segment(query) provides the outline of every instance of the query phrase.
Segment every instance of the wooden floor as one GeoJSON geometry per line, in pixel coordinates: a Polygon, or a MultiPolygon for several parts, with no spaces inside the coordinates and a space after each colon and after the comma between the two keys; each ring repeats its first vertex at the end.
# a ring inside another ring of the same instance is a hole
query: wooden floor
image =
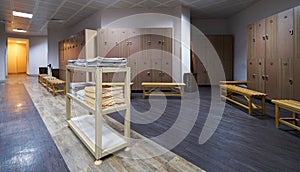
{"type": "MultiPolygon", "coordinates": [[[[202,145],[198,143],[199,136],[209,111],[211,95],[210,94],[211,89],[208,87],[200,87],[199,90],[201,99],[200,104],[200,109],[197,120],[192,130],[184,140],[172,150],[175,153],[196,165],[207,171],[300,171],[300,132],[281,125],[280,129],[275,129],[275,121],[274,117],[275,113],[274,105],[267,103],[267,115],[262,117],[260,112],[255,112],[253,116],[249,116],[247,110],[232,104],[227,103],[221,122],[216,131],[209,141],[202,145]]],[[[149,138],[154,137],[161,134],[173,125],[177,117],[180,107],[180,99],[170,98],[166,109],[161,117],[154,122],[146,125],[132,124],[132,128],[139,133],[149,138]]],[[[144,112],[149,109],[149,100],[142,100],[140,93],[133,95],[132,104],[137,111],[144,112]]],[[[189,108],[185,109],[187,120],[189,122],[189,108]]],[[[167,144],[162,140],[154,140],[161,145],[167,144]]],[[[121,118],[117,113],[112,116],[119,121],[121,118]]],[[[283,110],[282,115],[292,115],[283,110]]]]}

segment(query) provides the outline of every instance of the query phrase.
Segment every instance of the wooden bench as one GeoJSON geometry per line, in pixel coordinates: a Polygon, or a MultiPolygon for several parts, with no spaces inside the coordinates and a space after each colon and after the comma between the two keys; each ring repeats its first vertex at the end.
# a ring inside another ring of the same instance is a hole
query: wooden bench
{"type": "Polygon", "coordinates": [[[45,74],[39,74],[38,77],[38,81],[41,85],[43,81],[43,77],[47,77],[49,75],[45,74]]]}
{"type": "Polygon", "coordinates": [[[184,90],[185,84],[183,83],[173,83],[155,82],[142,82],[143,96],[144,99],[147,96],[178,96],[183,97],[184,95],[184,90]],[[155,92],[159,90],[160,92],[155,92]]]}
{"type": "Polygon", "coordinates": [[[230,85],[247,85],[247,81],[219,81],[220,85],[225,85],[223,84],[227,85],[225,84],[230,85]]]}
{"type": "Polygon", "coordinates": [[[298,126],[298,122],[300,122],[300,120],[298,117],[298,116],[300,113],[300,103],[299,101],[291,100],[272,100],[272,104],[273,102],[275,105],[275,114],[276,124],[276,128],[279,128],[280,123],[284,124],[297,130],[300,131],[300,127],[298,126]],[[290,118],[281,118],[280,115],[280,108],[288,110],[292,112],[293,114],[294,115],[290,118]],[[291,123],[292,122],[294,123],[291,123]]]}
{"type": "Polygon", "coordinates": [[[267,95],[264,93],[263,93],[245,88],[240,87],[233,85],[227,85],[221,84],[220,87],[220,94],[222,99],[227,100],[240,106],[247,109],[250,116],[252,114],[253,110],[261,110],[263,115],[265,115],[265,99],[267,95]],[[253,98],[261,99],[261,106],[257,105],[253,103],[253,98]],[[238,94],[244,96],[242,97],[246,99],[239,98],[241,97],[234,96],[234,94],[238,94]]]}
{"type": "Polygon", "coordinates": [[[64,92],[62,93],[66,94],[66,82],[62,80],[58,79],[46,79],[46,89],[50,92],[52,92],[52,95],[54,96],[57,94],[55,93],[64,92]]]}

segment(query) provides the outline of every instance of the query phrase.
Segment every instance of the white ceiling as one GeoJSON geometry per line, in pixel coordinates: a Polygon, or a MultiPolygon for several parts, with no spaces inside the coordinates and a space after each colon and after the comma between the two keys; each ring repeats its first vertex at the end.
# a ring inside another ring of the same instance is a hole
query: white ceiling
{"type": "Polygon", "coordinates": [[[99,10],[110,8],[124,8],[128,9],[133,8],[173,8],[180,5],[184,5],[190,7],[193,18],[227,18],[246,8],[250,5],[258,1],[259,0],[0,0],[0,22],[6,22],[6,28],[7,32],[12,32],[12,29],[18,28],[28,30],[27,34],[36,35],[43,35],[47,34],[47,27],[53,25],[57,25],[57,23],[64,26],[71,26],[99,10]],[[33,13],[33,19],[28,19],[12,16],[12,12],[13,10],[22,12],[33,13]],[[56,22],[52,21],[56,19],[56,22]]]}

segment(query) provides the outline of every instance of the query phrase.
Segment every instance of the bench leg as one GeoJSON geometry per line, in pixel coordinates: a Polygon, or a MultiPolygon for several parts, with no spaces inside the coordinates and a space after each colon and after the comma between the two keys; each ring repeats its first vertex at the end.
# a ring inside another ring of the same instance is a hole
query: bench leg
{"type": "Polygon", "coordinates": [[[143,99],[145,99],[145,96],[146,92],[144,86],[143,88],[143,99]]]}
{"type": "Polygon", "coordinates": [[[263,95],[262,100],[262,115],[265,115],[266,114],[265,105],[265,97],[263,95]]]}
{"type": "Polygon", "coordinates": [[[253,110],[252,103],[252,97],[250,96],[248,101],[249,107],[248,111],[249,115],[251,115],[253,110]]]}
{"type": "Polygon", "coordinates": [[[294,111],[293,113],[294,123],[294,125],[298,125],[298,123],[296,119],[297,119],[297,115],[294,111]]]}
{"type": "Polygon", "coordinates": [[[280,113],[280,109],[278,105],[275,105],[275,116],[276,124],[276,128],[279,128],[279,123],[280,113]]]}
{"type": "Polygon", "coordinates": [[[52,95],[55,96],[55,84],[52,84],[52,95]]]}

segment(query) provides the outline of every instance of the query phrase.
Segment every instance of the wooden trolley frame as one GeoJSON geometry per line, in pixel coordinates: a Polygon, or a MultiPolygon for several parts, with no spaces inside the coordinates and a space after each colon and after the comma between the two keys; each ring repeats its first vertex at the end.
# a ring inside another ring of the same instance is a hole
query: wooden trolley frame
{"type": "Polygon", "coordinates": [[[122,68],[101,68],[83,67],[67,66],[66,75],[66,89],[67,93],[66,100],[66,114],[67,122],[69,126],[85,145],[94,156],[98,160],[103,157],[107,155],[129,146],[130,142],[130,67],[122,68]],[[103,87],[102,79],[103,73],[115,73],[120,72],[126,73],[125,77],[124,86],[125,104],[112,106],[107,108],[102,108],[102,85],[103,87]],[[84,72],[89,73],[94,73],[96,81],[96,104],[95,108],[91,106],[85,102],[77,98],[77,97],[70,93],[70,75],[71,70],[84,72]],[[115,144],[103,149],[103,145],[102,143],[103,139],[102,132],[104,125],[102,116],[106,114],[112,113],[119,111],[125,111],[124,122],[124,135],[121,135],[112,129],[113,128],[107,127],[112,131],[114,135],[118,135],[119,139],[121,139],[125,142],[122,142],[115,144]],[[94,115],[86,115],[87,119],[91,120],[90,116],[94,116],[94,137],[95,140],[91,140],[83,130],[76,123],[77,118],[72,118],[71,113],[71,99],[94,115]]]}

